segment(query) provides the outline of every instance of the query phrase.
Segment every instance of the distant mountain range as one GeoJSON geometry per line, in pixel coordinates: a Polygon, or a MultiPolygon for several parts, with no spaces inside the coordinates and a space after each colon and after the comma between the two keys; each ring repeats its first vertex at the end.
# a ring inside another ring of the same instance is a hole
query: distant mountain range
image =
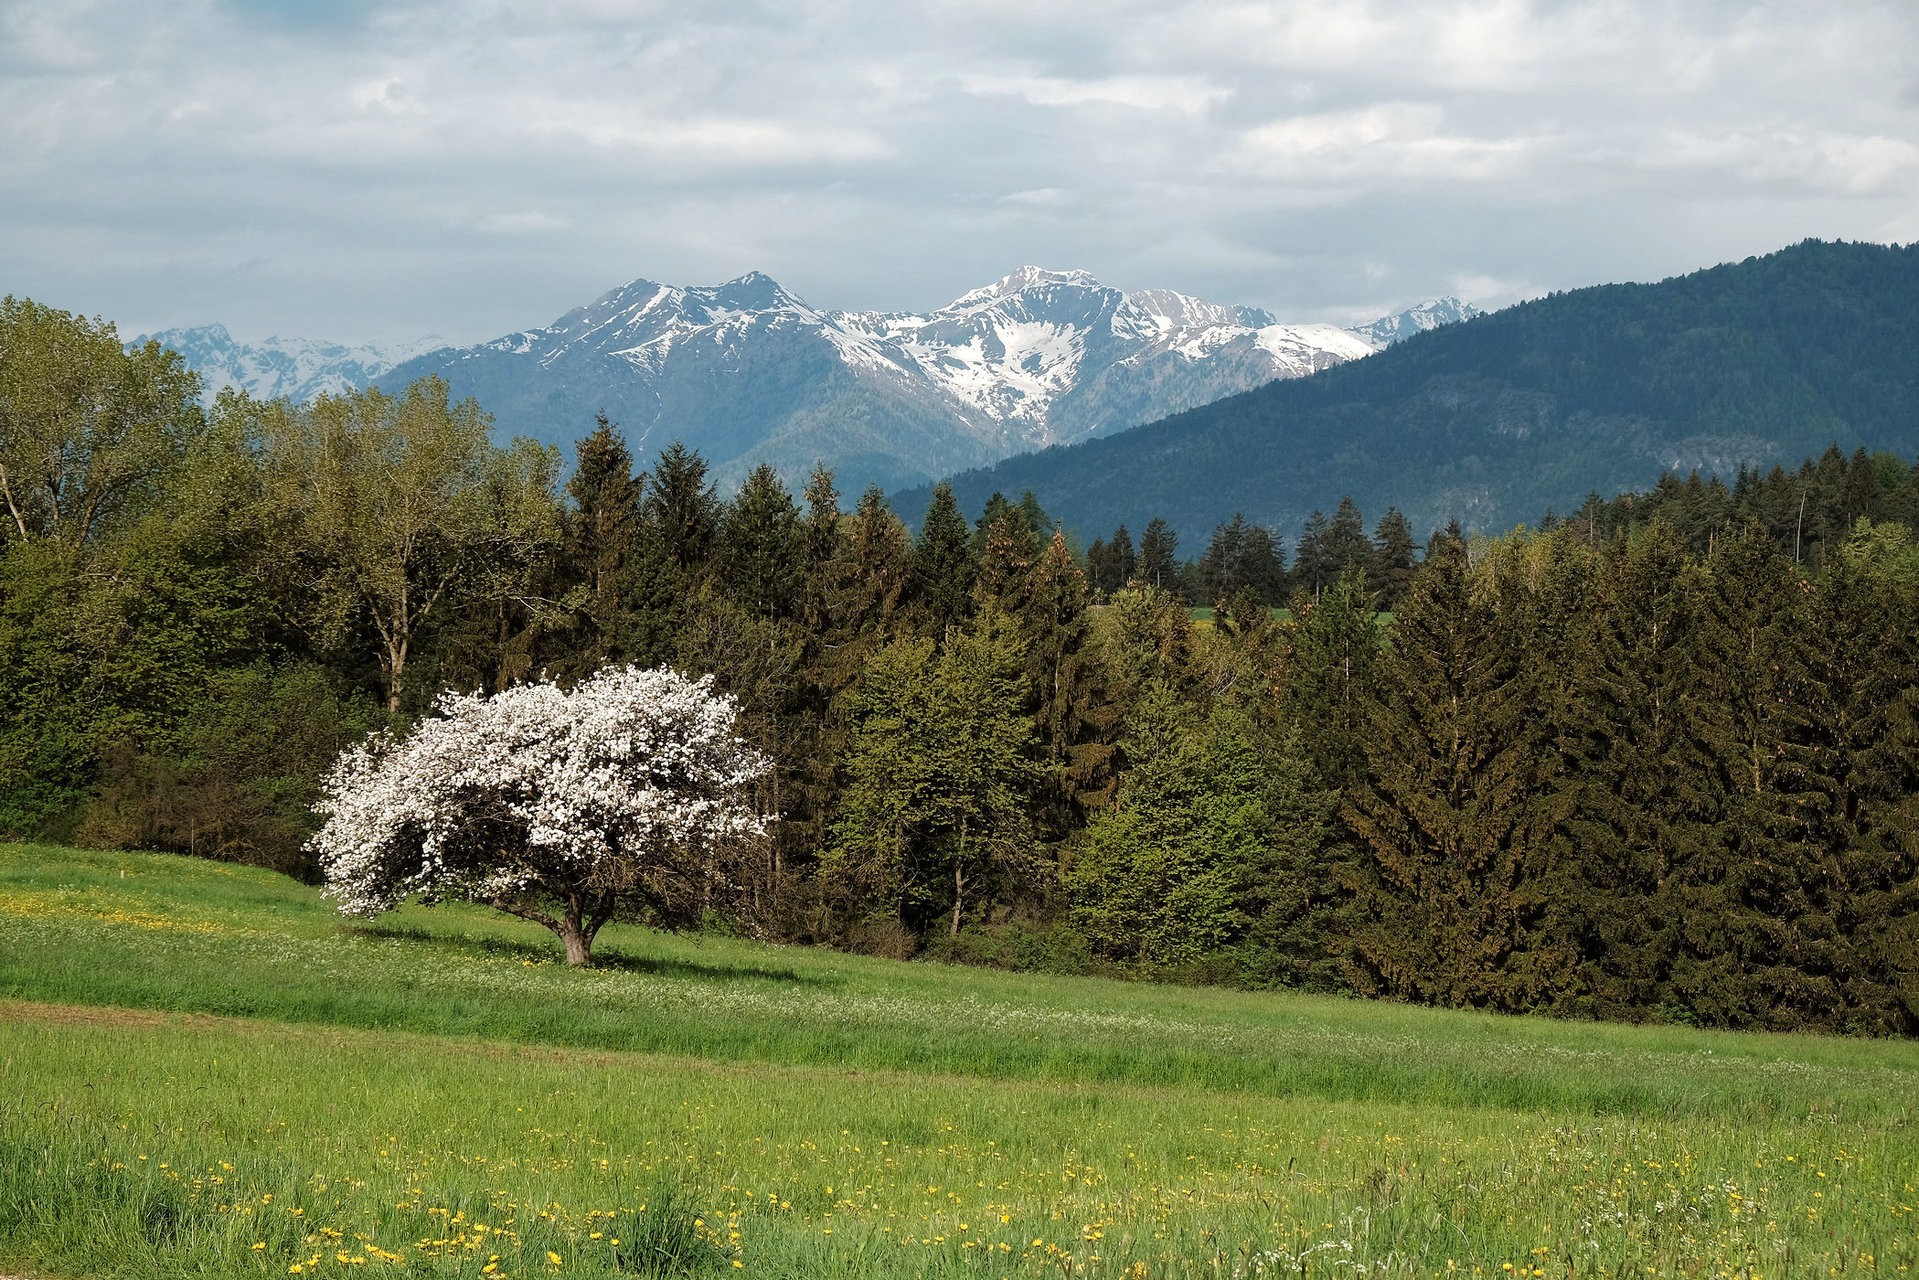
{"type": "MultiPolygon", "coordinates": [[[[1919,247],[1809,242],[1776,253],[1652,284],[1606,285],[1559,294],[1416,335],[1369,359],[1236,395],[1124,433],[1014,458],[953,479],[963,509],[978,511],[991,493],[1034,491],[1050,514],[1092,539],[1126,522],[1136,535],[1152,516],[1168,519],[1195,554],[1214,527],[1238,513],[1292,538],[1307,514],[1351,494],[1370,518],[1396,504],[1422,534],[1456,517],[1471,529],[1498,531],[1577,507],[1588,493],[1644,489],[1663,471],[1732,473],[1741,465],[1793,464],[1830,446],[1919,454],[1919,247]]],[[[925,508],[928,489],[898,495],[895,508],[914,521],[925,508]]]]}
{"type": "Polygon", "coordinates": [[[239,388],[260,399],[278,398],[306,404],[320,394],[370,386],[403,361],[445,345],[437,336],[406,344],[349,346],[318,340],[270,337],[259,343],[240,343],[220,323],[206,326],[170,329],[134,339],[136,345],[152,340],[179,353],[187,365],[201,374],[204,398],[210,403],[222,389],[239,388]]]}
{"type": "Polygon", "coordinates": [[[1404,336],[1478,314],[1469,304],[1447,297],[1350,330],[1324,324],[1284,324],[1260,309],[1210,303],[1165,289],[1123,293],[1082,272],[1026,267],[929,314],[817,311],[759,272],[711,287],[678,287],[637,279],[552,322],[473,347],[402,351],[274,340],[258,345],[239,344],[219,325],[152,335],[180,352],[210,383],[295,399],[373,382],[394,386],[434,373],[493,413],[501,435],[521,434],[564,446],[588,432],[600,409],[620,424],[641,459],[675,438],[701,451],[722,480],[737,479],[758,462],[770,462],[797,486],[818,460],[836,468],[842,490],[913,485],[1026,450],[1106,435],[1281,378],[1298,377],[1369,355],[1404,336]]]}

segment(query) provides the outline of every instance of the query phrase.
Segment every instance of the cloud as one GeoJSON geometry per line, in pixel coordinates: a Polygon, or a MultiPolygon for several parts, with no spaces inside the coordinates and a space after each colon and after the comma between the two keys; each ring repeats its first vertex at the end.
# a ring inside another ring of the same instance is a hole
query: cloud
{"type": "Polygon", "coordinates": [[[1105,104],[1125,106],[1148,111],[1178,111],[1201,114],[1231,93],[1198,77],[1158,76],[1113,76],[1094,79],[1073,79],[1025,74],[982,74],[963,77],[962,84],[967,93],[1013,95],[1034,105],[1054,107],[1105,104]]]}
{"type": "Polygon", "coordinates": [[[537,210],[484,214],[474,220],[474,228],[484,233],[499,235],[521,235],[565,231],[571,224],[568,218],[537,210]]]}
{"type": "Polygon", "coordinates": [[[1770,132],[1746,131],[1707,135],[1679,132],[1656,142],[1638,158],[1647,169],[1688,174],[1714,173],[1725,184],[1788,187],[1812,196],[1828,193],[1867,195],[1898,189],[1919,172],[1919,146],[1898,137],[1847,135],[1788,128],[1770,132]]]}
{"type": "Polygon", "coordinates": [[[438,332],[473,341],[550,318],[632,276],[707,282],[761,268],[820,306],[935,306],[1026,261],[1080,263],[1124,287],[1167,286],[1311,320],[1483,285],[1482,304],[1605,279],[1651,278],[1817,236],[1919,235],[1919,107],[1909,50],[1919,46],[1919,14],[1907,0],[1862,0],[1835,10],[1722,0],[1150,0],[937,0],[896,7],[813,0],[678,5],[661,0],[297,0],[76,0],[60,5],[0,0],[0,288],[151,329],[219,319],[243,335],[272,331],[356,341],[438,332]]]}
{"type": "Polygon", "coordinates": [[[1517,178],[1519,163],[1533,140],[1521,138],[1477,138],[1446,131],[1443,110],[1431,103],[1386,103],[1349,112],[1288,117],[1248,130],[1223,163],[1230,171],[1303,185],[1339,186],[1363,179],[1367,181],[1479,181],[1517,178]]]}

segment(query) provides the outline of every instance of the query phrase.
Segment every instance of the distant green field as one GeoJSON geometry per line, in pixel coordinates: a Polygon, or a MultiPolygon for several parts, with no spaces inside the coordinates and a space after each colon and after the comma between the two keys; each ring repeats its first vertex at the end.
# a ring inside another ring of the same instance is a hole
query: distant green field
{"type": "MultiPolygon", "coordinates": [[[[1189,618],[1194,622],[1209,627],[1214,621],[1215,608],[1207,606],[1193,606],[1188,609],[1189,618]]],[[[1269,608],[1269,612],[1277,621],[1292,621],[1292,614],[1289,608],[1276,606],[1269,608]]]]}
{"type": "Polygon", "coordinates": [[[440,1276],[740,1274],[755,1276],[1810,1275],[1919,1268],[1919,1045],[1504,1019],[1378,1004],[961,970],[614,927],[602,936],[603,968],[568,971],[549,934],[470,908],[410,909],[373,928],[340,921],[310,889],[259,871],[173,858],[0,845],[0,1272],[59,1275],[274,1277],[371,1271],[440,1276]]]}

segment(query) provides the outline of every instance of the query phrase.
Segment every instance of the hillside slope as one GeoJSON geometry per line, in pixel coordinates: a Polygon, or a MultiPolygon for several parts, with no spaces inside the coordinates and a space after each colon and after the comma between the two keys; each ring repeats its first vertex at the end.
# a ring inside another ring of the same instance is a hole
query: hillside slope
{"type": "MultiPolygon", "coordinates": [[[[1369,359],[1258,389],[1111,437],[1007,460],[953,480],[963,508],[976,510],[992,492],[1035,491],[1049,512],[1089,537],[1162,515],[1193,542],[1237,512],[1291,534],[1311,508],[1327,509],[1348,493],[1372,516],[1397,504],[1421,533],[1456,517],[1471,529],[1498,530],[1576,506],[1587,494],[1645,487],[1661,469],[1728,472],[1739,465],[1794,461],[1833,444],[1913,454],[1919,445],[1919,247],[1809,242],[1772,254],[1656,283],[1598,286],[1553,296],[1416,335],[1369,359]]],[[[915,519],[928,498],[924,489],[899,496],[901,514],[915,519]]]]}

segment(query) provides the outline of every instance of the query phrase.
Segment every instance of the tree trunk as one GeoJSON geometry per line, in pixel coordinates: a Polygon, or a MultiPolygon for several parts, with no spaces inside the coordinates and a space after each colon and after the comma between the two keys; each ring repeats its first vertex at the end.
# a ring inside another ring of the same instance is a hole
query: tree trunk
{"type": "Polygon", "coordinates": [[[955,885],[955,899],[951,922],[950,936],[956,937],[960,934],[964,887],[965,883],[962,864],[956,862],[954,873],[955,885]]]}
{"type": "Polygon", "coordinates": [[[965,881],[964,871],[967,828],[966,820],[962,817],[959,827],[959,840],[955,855],[954,869],[955,899],[951,923],[951,936],[957,938],[960,932],[965,881]]]}
{"type": "Polygon", "coordinates": [[[562,922],[558,932],[564,944],[567,965],[579,967],[591,965],[591,939],[580,926],[578,921],[570,919],[562,922]]]}
{"type": "Polygon", "coordinates": [[[588,925],[584,918],[583,905],[577,897],[569,897],[563,918],[558,921],[557,931],[565,947],[566,961],[569,966],[582,967],[591,965],[591,947],[598,925],[588,925]]]}

